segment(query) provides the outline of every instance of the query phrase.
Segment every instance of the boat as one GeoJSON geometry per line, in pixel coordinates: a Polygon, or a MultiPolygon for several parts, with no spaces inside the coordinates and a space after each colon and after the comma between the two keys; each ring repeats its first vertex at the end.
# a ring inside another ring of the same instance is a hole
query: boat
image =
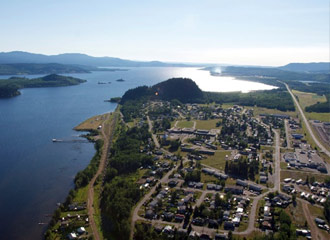
{"type": "Polygon", "coordinates": [[[58,139],[54,138],[53,137],[52,142],[62,142],[64,140],[60,140],[58,139]]]}
{"type": "Polygon", "coordinates": [[[122,79],[118,79],[115,81],[120,82],[124,82],[126,80],[122,79]]]}
{"type": "Polygon", "coordinates": [[[107,84],[104,82],[98,82],[98,84],[107,84]]]}

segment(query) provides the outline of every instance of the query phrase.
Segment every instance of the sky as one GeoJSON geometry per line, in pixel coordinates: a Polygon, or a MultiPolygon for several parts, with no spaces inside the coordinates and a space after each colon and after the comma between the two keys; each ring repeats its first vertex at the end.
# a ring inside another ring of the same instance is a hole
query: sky
{"type": "Polygon", "coordinates": [[[275,66],[284,65],[291,62],[319,62],[330,61],[329,37],[330,7],[330,0],[183,0],[122,0],[118,1],[106,0],[1,0],[0,5],[0,52],[17,51],[25,51],[50,55],[62,53],[83,53],[93,56],[108,56],[134,60],[157,60],[171,62],[185,62],[254,65],[275,66]]]}

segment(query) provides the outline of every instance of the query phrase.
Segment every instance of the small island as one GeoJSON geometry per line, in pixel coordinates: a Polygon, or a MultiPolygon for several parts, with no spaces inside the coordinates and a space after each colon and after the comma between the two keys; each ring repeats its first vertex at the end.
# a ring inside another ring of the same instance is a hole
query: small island
{"type": "Polygon", "coordinates": [[[75,85],[86,82],[86,80],[76,78],[67,76],[63,76],[55,74],[51,74],[40,78],[29,79],[24,77],[12,77],[8,79],[0,81],[0,98],[7,98],[14,97],[20,95],[19,89],[28,88],[52,87],[70,86],[75,85]]]}

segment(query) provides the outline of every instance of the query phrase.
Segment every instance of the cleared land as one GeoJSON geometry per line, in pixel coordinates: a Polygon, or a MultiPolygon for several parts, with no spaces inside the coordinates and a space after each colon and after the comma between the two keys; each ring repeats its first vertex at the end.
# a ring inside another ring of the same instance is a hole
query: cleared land
{"type": "Polygon", "coordinates": [[[293,178],[297,180],[300,179],[305,180],[308,175],[309,179],[310,177],[314,176],[316,181],[323,182],[328,175],[324,174],[320,174],[303,171],[290,170],[282,170],[281,173],[281,181],[282,181],[286,178],[293,178]]]}
{"type": "Polygon", "coordinates": [[[292,90],[293,94],[299,98],[299,102],[302,108],[304,108],[308,106],[313,105],[319,102],[322,103],[322,102],[326,102],[326,98],[323,94],[323,96],[318,95],[314,93],[305,92],[301,92],[296,90],[292,90]]]}
{"type": "Polygon", "coordinates": [[[216,119],[212,119],[210,120],[196,120],[196,129],[203,129],[208,130],[215,129],[216,127],[216,123],[222,120],[216,119]]]}
{"type": "Polygon", "coordinates": [[[103,123],[106,118],[108,114],[104,114],[102,115],[98,115],[90,118],[81,123],[73,129],[80,131],[93,129],[95,130],[103,123]]]}
{"type": "Polygon", "coordinates": [[[230,156],[231,154],[231,152],[229,151],[223,151],[221,152],[215,152],[215,155],[209,156],[205,159],[202,160],[201,163],[217,169],[224,171],[225,165],[226,160],[225,159],[226,155],[230,156]]]}
{"type": "Polygon", "coordinates": [[[192,128],[194,124],[194,122],[192,121],[179,121],[177,125],[177,127],[182,128],[192,128]]]}
{"type": "MultiPolygon", "coordinates": [[[[305,111],[305,107],[313,105],[319,102],[322,103],[322,102],[326,102],[326,98],[323,94],[323,96],[320,96],[314,93],[302,92],[294,90],[292,90],[292,91],[296,97],[297,96],[299,100],[299,102],[303,110],[305,111]]],[[[318,113],[314,112],[310,113],[305,112],[306,117],[310,120],[319,120],[325,122],[326,122],[330,121],[330,113],[318,113]]]]}
{"type": "Polygon", "coordinates": [[[288,115],[292,117],[297,117],[297,113],[293,111],[288,111],[286,112],[275,109],[271,109],[259,107],[244,107],[247,109],[253,109],[254,111],[254,116],[257,116],[261,114],[281,114],[288,115]]]}

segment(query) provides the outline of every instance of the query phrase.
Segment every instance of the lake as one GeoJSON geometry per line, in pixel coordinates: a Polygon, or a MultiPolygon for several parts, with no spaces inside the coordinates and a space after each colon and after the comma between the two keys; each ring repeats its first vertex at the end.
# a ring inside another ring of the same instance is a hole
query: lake
{"type": "MultiPolygon", "coordinates": [[[[259,83],[236,80],[230,77],[220,77],[212,76],[206,71],[202,71],[195,68],[131,68],[127,71],[103,72],[93,72],[89,74],[64,74],[88,80],[87,82],[76,86],[49,88],[22,89],[20,96],[8,99],[0,99],[0,125],[1,129],[0,142],[0,229],[1,239],[41,239],[45,226],[37,223],[47,223],[50,219],[49,215],[56,209],[56,203],[64,201],[66,196],[73,185],[74,176],[88,164],[95,152],[93,144],[81,142],[52,143],[53,138],[69,140],[81,139],[78,132],[71,130],[78,124],[91,116],[115,110],[116,104],[103,101],[112,97],[122,96],[127,89],[143,85],[152,85],[172,77],[187,77],[193,79],[204,91],[219,91],[223,92],[236,91],[266,90],[274,87],[259,83]],[[122,78],[124,82],[115,81],[122,78]],[[98,82],[105,82],[108,84],[98,84],[98,82]]],[[[29,78],[38,77],[41,75],[30,75],[29,78]]],[[[3,80],[11,76],[0,76],[3,80]]]]}

